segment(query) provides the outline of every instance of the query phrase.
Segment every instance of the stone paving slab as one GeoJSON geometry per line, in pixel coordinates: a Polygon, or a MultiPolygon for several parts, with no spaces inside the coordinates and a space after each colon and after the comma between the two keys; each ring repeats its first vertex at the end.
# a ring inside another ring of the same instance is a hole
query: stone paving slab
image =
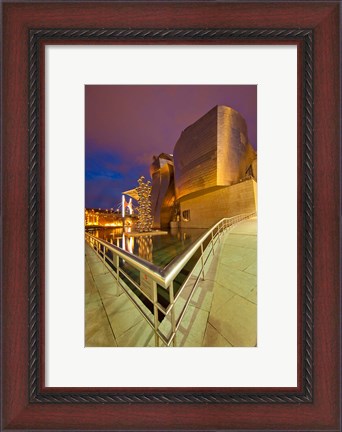
{"type": "Polygon", "coordinates": [[[211,266],[206,276],[215,282],[214,294],[205,337],[205,346],[217,344],[226,340],[230,345],[239,347],[256,346],[257,342],[257,277],[256,273],[257,253],[257,217],[242,222],[232,228],[229,232],[225,234],[220,248],[216,254],[211,266]]]}
{"type": "Polygon", "coordinates": [[[214,328],[208,321],[205,334],[202,345],[204,347],[232,347],[232,346],[219,332],[216,328],[214,328]]]}

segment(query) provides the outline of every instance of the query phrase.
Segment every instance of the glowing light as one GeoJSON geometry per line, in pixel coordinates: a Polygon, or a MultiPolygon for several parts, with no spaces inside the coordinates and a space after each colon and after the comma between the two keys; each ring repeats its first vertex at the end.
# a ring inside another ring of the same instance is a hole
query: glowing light
{"type": "Polygon", "coordinates": [[[128,201],[127,207],[129,210],[130,215],[134,214],[133,213],[133,209],[132,198],[130,198],[129,203],[128,201]]]}
{"type": "Polygon", "coordinates": [[[126,201],[125,199],[125,195],[122,195],[122,216],[124,219],[125,215],[125,205],[126,201]]]}
{"type": "Polygon", "coordinates": [[[129,214],[132,215],[133,213],[133,207],[132,198],[127,202],[125,198],[125,196],[123,193],[122,198],[122,204],[121,208],[122,212],[122,217],[125,217],[126,209],[128,209],[129,214]]]}

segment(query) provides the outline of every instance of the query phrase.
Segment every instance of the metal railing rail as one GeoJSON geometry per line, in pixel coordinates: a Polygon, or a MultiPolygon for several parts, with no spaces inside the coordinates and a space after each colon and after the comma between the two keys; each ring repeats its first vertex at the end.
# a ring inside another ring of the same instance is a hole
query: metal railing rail
{"type": "Polygon", "coordinates": [[[159,346],[159,338],[167,347],[175,343],[176,334],[201,277],[204,281],[206,263],[211,256],[215,254],[215,244],[221,240],[222,234],[229,228],[243,220],[256,216],[255,212],[227,218],[223,218],[204,233],[184,251],[176,257],[165,267],[161,267],[132,254],[111,243],[96,237],[86,232],[86,240],[116,279],[119,284],[153,330],[155,335],[155,346],[159,346]],[[188,294],[184,305],[178,317],[175,316],[175,305],[186,287],[199,263],[200,267],[198,274],[188,294]],[[190,260],[199,252],[199,256],[175,295],[174,288],[174,282],[190,260]],[[169,296],[169,305],[165,308],[158,300],[158,286],[165,290],[169,296]],[[162,313],[171,325],[171,330],[167,336],[160,328],[161,324],[158,313],[162,313]],[[125,262],[139,272],[140,284],[125,270],[125,262]],[[146,300],[151,305],[152,313],[148,309],[133,291],[131,287],[135,288],[146,300]],[[150,290],[143,286],[142,281],[149,281],[150,290]]]}

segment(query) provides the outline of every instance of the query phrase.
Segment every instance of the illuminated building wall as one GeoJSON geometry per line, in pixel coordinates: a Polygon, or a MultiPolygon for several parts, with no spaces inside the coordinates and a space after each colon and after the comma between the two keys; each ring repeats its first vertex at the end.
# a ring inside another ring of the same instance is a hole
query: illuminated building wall
{"type": "MultiPolygon", "coordinates": [[[[122,226],[122,219],[121,215],[117,214],[110,210],[104,209],[105,210],[97,209],[85,209],[85,226],[122,226]]],[[[132,221],[127,221],[128,224],[132,224],[132,221]]],[[[133,218],[128,218],[131,219],[133,218]]]]}
{"type": "Polygon", "coordinates": [[[95,209],[86,209],[85,212],[85,225],[88,226],[95,226],[99,225],[99,212],[94,210],[95,209]]]}
{"type": "Polygon", "coordinates": [[[175,181],[175,190],[176,198],[180,208],[179,220],[182,227],[197,228],[208,228],[222,218],[242,213],[248,213],[257,210],[257,189],[256,185],[257,173],[257,166],[256,153],[249,142],[246,122],[238,112],[226,106],[217,106],[183,131],[175,146],[174,153],[175,181]]]}
{"type": "Polygon", "coordinates": [[[254,179],[249,179],[230,186],[206,191],[202,194],[192,195],[181,200],[180,205],[180,219],[182,227],[193,228],[209,228],[221,219],[225,217],[230,217],[238,214],[254,212],[257,208],[256,187],[256,183],[254,179]]]}
{"type": "Polygon", "coordinates": [[[231,108],[224,106],[217,106],[183,131],[175,146],[174,152],[175,182],[176,198],[180,199],[185,196],[198,192],[202,193],[208,189],[231,185],[246,177],[246,173],[256,157],[256,153],[248,141],[247,126],[245,121],[239,113],[231,108]]]}

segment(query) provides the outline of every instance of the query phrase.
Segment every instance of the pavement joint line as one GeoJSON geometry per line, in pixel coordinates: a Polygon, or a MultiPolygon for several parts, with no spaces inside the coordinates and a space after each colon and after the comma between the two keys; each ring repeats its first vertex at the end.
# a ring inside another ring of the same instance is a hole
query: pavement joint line
{"type": "Polygon", "coordinates": [[[133,328],[137,326],[142,322],[146,323],[146,326],[148,326],[147,322],[143,319],[142,315],[141,318],[141,320],[137,321],[138,322],[132,324],[131,327],[127,328],[119,337],[120,338],[123,336],[133,328]]]}
{"type": "MultiPolygon", "coordinates": [[[[234,272],[238,272],[245,273],[250,274],[246,272],[245,271],[238,268],[230,265],[231,264],[225,264],[224,262],[220,262],[219,265],[223,265],[225,267],[234,271],[234,272]]],[[[245,267],[247,268],[250,266],[245,267]]],[[[254,276],[256,275],[251,274],[254,276]]]]}
{"type": "MultiPolygon", "coordinates": [[[[235,294],[235,296],[237,296],[250,303],[254,305],[255,307],[256,305],[256,304],[250,300],[243,296],[238,294],[235,294]]],[[[249,293],[248,295],[252,293],[251,292],[254,290],[252,289],[249,293]]]]}
{"type": "MultiPolygon", "coordinates": [[[[210,323],[208,318],[208,322],[215,330],[216,332],[217,330],[217,333],[231,345],[232,345],[233,348],[235,346],[223,335],[222,334],[211,322],[210,323]]],[[[228,346],[227,348],[229,348],[228,346]]]]}
{"type": "Polygon", "coordinates": [[[237,236],[244,236],[257,237],[257,234],[241,233],[230,232],[229,234],[237,236]]]}

